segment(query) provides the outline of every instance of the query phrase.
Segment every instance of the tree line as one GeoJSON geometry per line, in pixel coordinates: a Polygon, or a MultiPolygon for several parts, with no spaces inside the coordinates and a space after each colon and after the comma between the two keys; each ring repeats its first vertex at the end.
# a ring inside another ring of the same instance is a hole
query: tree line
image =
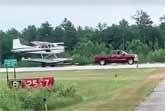
{"type": "Polygon", "coordinates": [[[91,27],[87,26],[83,27],[81,26],[75,27],[73,23],[69,20],[66,17],[61,24],[55,27],[54,27],[48,22],[42,23],[39,28],[34,25],[30,25],[25,28],[21,31],[19,31],[13,28],[7,31],[0,30],[0,61],[2,62],[4,59],[17,57],[19,60],[20,56],[18,55],[16,56],[11,52],[13,39],[20,38],[22,43],[29,45],[31,41],[36,41],[59,42],[64,42],[66,49],[65,55],[74,58],[74,62],[78,62],[84,64],[92,63],[92,59],[93,55],[98,54],[109,54],[113,50],[124,50],[128,52],[137,53],[139,56],[141,62],[164,62],[165,54],[165,16],[160,17],[160,24],[155,26],[147,12],[142,10],[138,10],[131,18],[135,20],[135,24],[130,25],[127,20],[123,19],[117,24],[113,24],[109,26],[105,23],[98,23],[97,27],[91,27]]]}

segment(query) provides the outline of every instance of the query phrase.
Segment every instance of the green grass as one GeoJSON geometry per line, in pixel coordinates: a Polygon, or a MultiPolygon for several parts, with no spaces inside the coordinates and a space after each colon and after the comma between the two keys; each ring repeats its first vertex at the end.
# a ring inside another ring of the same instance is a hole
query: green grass
{"type": "MultiPolygon", "coordinates": [[[[82,99],[81,101],[75,102],[73,104],[50,110],[53,111],[133,111],[139,102],[143,100],[145,96],[149,95],[151,91],[157,84],[160,79],[159,77],[155,79],[149,79],[151,75],[155,75],[157,77],[157,76],[161,71],[154,69],[119,69],[117,70],[103,70],[81,71],[67,71],[45,72],[39,72],[31,73],[33,72],[25,73],[19,73],[17,74],[17,78],[39,77],[48,76],[54,76],[56,81],[55,86],[59,84],[62,84],[67,87],[73,85],[76,87],[78,95],[81,95],[82,99]],[[117,75],[117,77],[114,76],[117,75]]],[[[0,73],[1,83],[1,87],[5,87],[5,78],[6,76],[3,72],[1,75],[0,73]]],[[[13,77],[12,73],[10,73],[10,77],[13,77]]]]}

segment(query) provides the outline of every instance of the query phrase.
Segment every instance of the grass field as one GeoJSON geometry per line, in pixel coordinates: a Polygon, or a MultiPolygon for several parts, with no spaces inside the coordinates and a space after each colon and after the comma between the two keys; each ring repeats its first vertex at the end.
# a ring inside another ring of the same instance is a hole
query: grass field
{"type": "MultiPolygon", "coordinates": [[[[135,107],[139,104],[140,101],[143,101],[145,96],[149,95],[152,91],[153,88],[157,85],[160,80],[164,75],[162,69],[119,69],[117,70],[103,70],[81,71],[68,71],[46,72],[39,72],[31,73],[33,72],[25,73],[19,73],[17,74],[17,78],[39,77],[48,76],[54,76],[56,80],[56,81],[55,85],[60,84],[64,84],[65,86],[69,86],[74,85],[77,89],[77,93],[82,96],[82,101],[80,101],[74,104],[70,105],[66,107],[63,107],[51,110],[52,111],[133,111],[135,107]]],[[[5,78],[6,76],[3,72],[1,75],[0,73],[1,83],[1,87],[5,87],[5,78]]],[[[12,74],[10,74],[10,77],[12,77],[12,74]]]]}

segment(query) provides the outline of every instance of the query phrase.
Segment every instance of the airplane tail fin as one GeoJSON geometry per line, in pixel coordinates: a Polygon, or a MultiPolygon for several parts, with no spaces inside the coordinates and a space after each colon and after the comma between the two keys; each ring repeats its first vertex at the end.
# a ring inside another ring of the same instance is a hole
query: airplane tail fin
{"type": "Polygon", "coordinates": [[[13,49],[22,48],[26,46],[24,45],[22,45],[19,39],[14,39],[13,42],[13,49]]]}

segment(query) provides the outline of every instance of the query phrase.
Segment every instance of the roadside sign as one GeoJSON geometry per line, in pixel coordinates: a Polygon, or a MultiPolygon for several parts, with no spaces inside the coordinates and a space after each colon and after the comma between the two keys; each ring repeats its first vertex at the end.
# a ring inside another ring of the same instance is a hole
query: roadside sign
{"type": "Polygon", "coordinates": [[[54,84],[54,78],[52,77],[45,77],[41,78],[33,78],[19,79],[9,79],[8,82],[9,88],[31,88],[46,87],[52,87],[54,84]]]}
{"type": "Polygon", "coordinates": [[[41,78],[32,78],[22,79],[21,82],[22,88],[30,88],[45,87],[49,87],[53,86],[54,82],[54,78],[52,77],[45,77],[41,78]]]}
{"type": "Polygon", "coordinates": [[[15,68],[17,64],[17,60],[15,59],[5,59],[4,62],[4,67],[9,68],[15,68]]]}
{"type": "Polygon", "coordinates": [[[10,79],[9,78],[8,83],[9,88],[20,88],[21,86],[21,80],[19,79],[10,79]]]}

